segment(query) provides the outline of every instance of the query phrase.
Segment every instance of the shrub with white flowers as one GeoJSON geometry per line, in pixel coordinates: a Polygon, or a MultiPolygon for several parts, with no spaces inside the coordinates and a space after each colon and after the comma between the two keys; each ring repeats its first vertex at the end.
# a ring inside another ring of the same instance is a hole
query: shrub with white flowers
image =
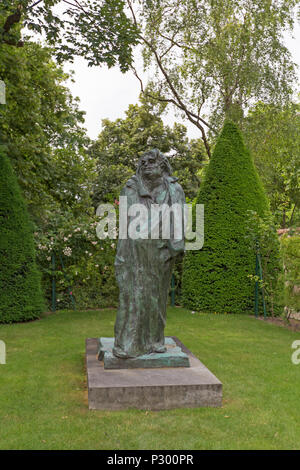
{"type": "MultiPolygon", "coordinates": [[[[93,215],[86,214],[80,216],[79,222],[71,216],[62,218],[51,222],[44,231],[35,231],[35,237],[37,252],[37,260],[43,275],[43,286],[49,310],[51,305],[52,285],[53,275],[56,282],[56,295],[57,301],[56,308],[72,308],[73,304],[71,294],[78,309],[91,308],[100,308],[117,305],[118,293],[114,271],[114,261],[116,249],[116,240],[105,239],[101,240],[97,238],[96,229],[99,219],[93,215]],[[52,267],[55,262],[55,269],[52,267]]],[[[117,236],[117,229],[115,235],[117,236]]]]}

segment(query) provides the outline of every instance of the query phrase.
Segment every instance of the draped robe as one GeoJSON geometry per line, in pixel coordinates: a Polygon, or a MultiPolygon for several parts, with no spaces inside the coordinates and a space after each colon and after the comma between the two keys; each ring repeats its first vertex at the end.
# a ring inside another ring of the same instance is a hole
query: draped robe
{"type": "MultiPolygon", "coordinates": [[[[179,239],[173,237],[174,220],[171,216],[171,237],[167,239],[151,239],[150,232],[148,239],[134,239],[130,238],[118,240],[115,268],[116,277],[119,288],[119,306],[115,326],[115,336],[114,355],[121,357],[135,357],[153,352],[164,346],[164,331],[166,320],[166,309],[171,276],[176,255],[184,252],[184,235],[179,239]]],[[[127,196],[127,209],[133,204],[144,204],[150,212],[151,204],[166,204],[170,206],[176,203],[182,207],[182,218],[185,199],[184,193],[176,178],[169,176],[163,176],[164,188],[158,196],[155,201],[143,184],[141,177],[137,174],[131,178],[121,192],[121,196],[127,196]]],[[[128,226],[133,218],[128,216],[128,226]]]]}

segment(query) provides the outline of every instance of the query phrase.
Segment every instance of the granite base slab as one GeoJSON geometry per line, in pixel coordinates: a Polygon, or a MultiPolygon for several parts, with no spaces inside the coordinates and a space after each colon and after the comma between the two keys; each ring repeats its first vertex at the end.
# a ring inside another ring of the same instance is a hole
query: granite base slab
{"type": "Polygon", "coordinates": [[[127,369],[104,369],[104,362],[98,360],[99,338],[87,338],[86,343],[86,357],[89,409],[116,410],[133,408],[147,410],[159,410],[179,408],[210,407],[222,407],[222,383],[175,337],[171,337],[177,345],[189,358],[190,367],[147,368],[127,369]]]}
{"type": "Polygon", "coordinates": [[[134,358],[119,358],[113,355],[112,351],[114,346],[114,338],[101,337],[99,340],[99,352],[98,359],[103,361],[104,365],[104,369],[118,369],[141,368],[152,368],[175,367],[190,367],[189,360],[187,353],[186,355],[173,339],[169,337],[165,338],[165,342],[166,352],[160,353],[154,353],[142,355],[134,358]]]}

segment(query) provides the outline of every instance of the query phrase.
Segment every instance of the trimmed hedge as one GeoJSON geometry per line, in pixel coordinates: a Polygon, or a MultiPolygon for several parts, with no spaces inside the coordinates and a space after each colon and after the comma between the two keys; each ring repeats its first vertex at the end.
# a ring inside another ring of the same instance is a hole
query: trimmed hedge
{"type": "Polygon", "coordinates": [[[255,253],[251,244],[247,238],[248,226],[248,210],[254,211],[261,217],[269,214],[267,198],[250,154],[243,142],[242,135],[234,123],[227,120],[217,142],[196,202],[204,205],[204,245],[201,251],[187,251],[184,261],[182,284],[182,303],[189,308],[202,311],[221,313],[253,313],[254,303],[254,284],[249,275],[255,275],[255,253]]]}
{"type": "Polygon", "coordinates": [[[3,147],[0,147],[0,266],[0,323],[8,323],[31,320],[39,317],[44,308],[44,303],[41,290],[40,275],[36,266],[34,244],[32,229],[27,209],[9,159],[6,154],[3,147]]]}

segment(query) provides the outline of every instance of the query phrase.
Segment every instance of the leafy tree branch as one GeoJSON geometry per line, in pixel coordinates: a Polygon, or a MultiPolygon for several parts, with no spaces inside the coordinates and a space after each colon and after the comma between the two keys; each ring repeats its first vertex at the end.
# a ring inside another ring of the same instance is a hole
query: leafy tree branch
{"type": "Polygon", "coordinates": [[[92,0],[41,0],[34,2],[27,0],[2,0],[0,4],[0,43],[20,47],[28,40],[29,36],[21,37],[21,31],[24,27],[38,34],[43,34],[47,41],[54,49],[57,59],[60,63],[65,60],[72,61],[75,56],[82,56],[87,59],[89,65],[100,65],[105,63],[110,67],[118,64],[123,72],[127,71],[132,61],[132,49],[138,42],[136,28],[125,12],[123,0],[103,0],[96,2],[92,0]],[[61,12],[57,14],[57,7],[61,7],[61,12]]]}

